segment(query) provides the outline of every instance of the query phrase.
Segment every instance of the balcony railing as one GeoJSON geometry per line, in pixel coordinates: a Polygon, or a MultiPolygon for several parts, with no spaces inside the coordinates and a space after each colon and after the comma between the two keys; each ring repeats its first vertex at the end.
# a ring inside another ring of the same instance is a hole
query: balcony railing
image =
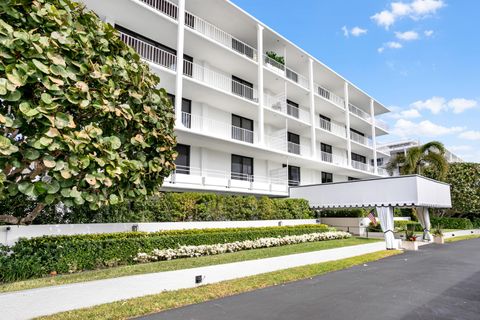
{"type": "Polygon", "coordinates": [[[275,96],[272,96],[268,94],[264,94],[264,105],[271,109],[285,114],[298,119],[306,123],[310,123],[310,114],[304,109],[301,106],[297,108],[297,107],[287,103],[286,99],[284,94],[280,94],[275,96]]]}
{"type": "Polygon", "coordinates": [[[359,143],[368,147],[372,147],[373,145],[372,140],[366,137],[351,131],[350,133],[350,137],[352,141],[359,143]]]}
{"type": "Polygon", "coordinates": [[[120,37],[125,43],[131,47],[133,47],[136,51],[143,59],[161,66],[176,71],[176,55],[161,49],[153,45],[122,32],[120,32],[120,37]]]}
{"type": "Polygon", "coordinates": [[[257,90],[234,80],[232,78],[203,66],[184,60],[184,75],[188,76],[192,78],[222,91],[236,95],[249,100],[257,102],[258,101],[257,90]]]}
{"type": "Polygon", "coordinates": [[[274,72],[282,75],[306,89],[309,89],[309,83],[308,79],[304,76],[289,68],[275,60],[264,54],[264,65],[268,68],[274,72]]]}
{"type": "Polygon", "coordinates": [[[349,109],[350,113],[351,113],[367,121],[367,122],[371,122],[371,118],[369,114],[352,104],[349,104],[349,109]]]}
{"type": "Polygon", "coordinates": [[[232,189],[232,191],[243,190],[247,190],[260,193],[269,192],[277,194],[288,193],[288,179],[270,176],[251,175],[224,170],[202,169],[198,167],[184,166],[178,166],[166,180],[164,186],[171,186],[176,185],[188,188],[189,186],[194,188],[199,187],[225,188],[224,190],[232,189]]]}
{"type": "Polygon", "coordinates": [[[353,160],[351,162],[353,168],[363,171],[369,172],[372,173],[374,172],[374,168],[371,166],[362,162],[357,161],[353,160]]]}
{"type": "Polygon", "coordinates": [[[325,88],[317,84],[314,84],[316,94],[330,101],[339,107],[343,109],[345,108],[344,101],[344,99],[338,96],[332,92],[325,88]]]}
{"type": "Polygon", "coordinates": [[[246,129],[231,125],[230,123],[220,121],[184,112],[182,112],[182,123],[184,127],[192,130],[198,132],[206,134],[212,136],[225,139],[232,139],[249,143],[254,143],[258,141],[256,133],[252,131],[246,129]]]}
{"type": "Polygon", "coordinates": [[[336,165],[345,167],[346,166],[348,162],[346,157],[339,156],[339,155],[322,151],[321,151],[318,156],[322,162],[324,162],[331,163],[336,165]]]}
{"type": "Polygon", "coordinates": [[[179,19],[178,18],[178,6],[175,4],[169,1],[163,0],[141,0],[141,1],[160,12],[166,15],[175,20],[179,19]]]}
{"type": "Polygon", "coordinates": [[[380,128],[384,130],[384,131],[388,131],[389,129],[389,127],[387,123],[379,119],[375,119],[375,125],[380,128]]]}
{"type": "Polygon", "coordinates": [[[307,89],[309,88],[309,82],[307,78],[300,74],[292,70],[293,69],[286,68],[286,77],[294,82],[298,84],[304,88],[307,89]]]}
{"type": "Polygon", "coordinates": [[[264,55],[264,66],[275,72],[285,76],[285,65],[280,63],[266,55],[264,55]]]}
{"type": "Polygon", "coordinates": [[[340,137],[345,138],[346,138],[346,128],[345,126],[333,121],[328,121],[324,119],[320,118],[318,118],[317,123],[317,127],[323,130],[328,131],[340,137]]]}
{"type": "Polygon", "coordinates": [[[388,177],[389,175],[386,169],[378,167],[377,168],[378,175],[388,177]]]}
{"type": "Polygon", "coordinates": [[[301,153],[301,148],[300,144],[295,143],[288,141],[288,152],[291,153],[300,155],[301,153]]]}

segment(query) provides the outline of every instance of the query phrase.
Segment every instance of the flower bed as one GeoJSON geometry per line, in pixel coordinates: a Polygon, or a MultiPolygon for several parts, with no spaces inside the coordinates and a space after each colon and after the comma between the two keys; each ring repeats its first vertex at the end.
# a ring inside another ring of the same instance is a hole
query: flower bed
{"type": "Polygon", "coordinates": [[[351,237],[349,233],[338,231],[333,232],[311,233],[310,234],[296,235],[273,238],[262,238],[254,240],[238,241],[230,243],[222,243],[210,245],[186,246],[180,246],[179,248],[159,249],[154,249],[151,254],[143,253],[138,253],[137,256],[134,260],[142,263],[163,260],[169,260],[181,258],[196,257],[234,252],[253,249],[264,248],[288,245],[309,242],[339,239],[343,239],[351,237]]]}

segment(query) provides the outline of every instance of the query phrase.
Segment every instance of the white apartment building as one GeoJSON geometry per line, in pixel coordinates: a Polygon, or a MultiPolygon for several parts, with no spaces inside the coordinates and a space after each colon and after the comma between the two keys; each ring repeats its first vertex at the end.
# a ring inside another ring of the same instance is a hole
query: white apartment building
{"type": "Polygon", "coordinates": [[[272,196],[288,196],[288,186],[343,181],[388,175],[372,160],[390,155],[377,149],[376,137],[388,133],[386,124],[377,119],[378,115],[389,112],[387,108],[310,55],[229,1],[219,0],[81,0],[105,21],[116,27],[127,44],[135,48],[139,54],[161,78],[161,87],[166,89],[175,105],[178,148],[177,170],[163,183],[166,190],[198,190],[272,196]]]}

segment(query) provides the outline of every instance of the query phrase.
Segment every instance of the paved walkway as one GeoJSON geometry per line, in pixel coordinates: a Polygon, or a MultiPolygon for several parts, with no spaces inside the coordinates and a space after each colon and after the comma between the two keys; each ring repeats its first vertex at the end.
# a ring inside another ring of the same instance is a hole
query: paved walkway
{"type": "Polygon", "coordinates": [[[200,304],[177,309],[140,318],[144,320],[164,319],[173,320],[187,319],[204,320],[284,320],[307,319],[338,320],[412,320],[416,319],[429,320],[480,320],[480,239],[476,239],[448,244],[423,246],[418,252],[410,252],[368,264],[368,266],[359,266],[306,280],[268,288],[200,304]]]}
{"type": "Polygon", "coordinates": [[[310,252],[264,259],[245,261],[219,265],[165,272],[131,276],[50,287],[0,294],[0,319],[5,320],[10,319],[21,320],[85,307],[158,293],[167,290],[172,290],[195,287],[195,276],[200,275],[204,277],[203,284],[212,283],[264,273],[304,265],[347,258],[377,251],[385,250],[385,242],[375,242],[360,245],[310,252]]]}

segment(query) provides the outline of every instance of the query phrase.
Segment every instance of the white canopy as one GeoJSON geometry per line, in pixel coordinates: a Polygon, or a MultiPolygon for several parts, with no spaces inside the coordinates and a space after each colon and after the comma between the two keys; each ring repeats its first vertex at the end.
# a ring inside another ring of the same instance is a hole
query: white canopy
{"type": "Polygon", "coordinates": [[[328,183],[294,187],[290,187],[290,198],[302,198],[308,200],[311,207],[320,209],[329,208],[372,207],[418,207],[441,208],[451,208],[450,185],[445,183],[417,175],[404,176],[359,180],[355,180],[346,182],[328,183]]]}

